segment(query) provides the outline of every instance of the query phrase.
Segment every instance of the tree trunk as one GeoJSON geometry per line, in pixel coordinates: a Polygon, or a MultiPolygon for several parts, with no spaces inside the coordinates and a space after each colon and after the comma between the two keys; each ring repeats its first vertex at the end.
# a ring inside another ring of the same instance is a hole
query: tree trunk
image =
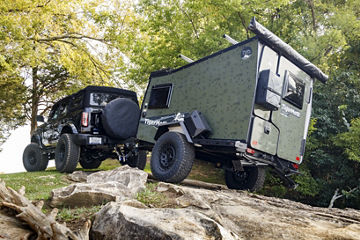
{"type": "Polygon", "coordinates": [[[30,132],[31,134],[36,130],[37,126],[37,122],[36,118],[38,111],[38,106],[40,99],[39,100],[38,88],[38,84],[37,73],[38,69],[37,67],[33,67],[32,70],[32,87],[31,106],[31,120],[30,118],[31,123],[31,127],[30,132]]]}
{"type": "Polygon", "coordinates": [[[333,196],[331,200],[330,201],[328,208],[332,208],[334,204],[335,201],[340,198],[344,196],[343,195],[338,193],[339,191],[338,187],[335,191],[333,196]]]}
{"type": "Polygon", "coordinates": [[[316,21],[315,10],[314,1],[312,0],[308,0],[308,3],[311,11],[312,19],[312,23],[313,29],[316,35],[317,27],[316,21]]]}

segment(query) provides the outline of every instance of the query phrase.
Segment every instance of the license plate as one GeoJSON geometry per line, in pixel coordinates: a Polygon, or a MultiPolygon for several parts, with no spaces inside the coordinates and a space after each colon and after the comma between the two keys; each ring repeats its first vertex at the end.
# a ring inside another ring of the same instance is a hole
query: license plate
{"type": "Polygon", "coordinates": [[[102,144],[102,138],[100,137],[89,137],[89,144],[102,144]]]}

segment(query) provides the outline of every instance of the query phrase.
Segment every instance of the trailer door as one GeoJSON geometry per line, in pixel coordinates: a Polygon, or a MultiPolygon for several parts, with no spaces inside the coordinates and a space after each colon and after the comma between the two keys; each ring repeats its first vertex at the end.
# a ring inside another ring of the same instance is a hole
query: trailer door
{"type": "Polygon", "coordinates": [[[249,142],[251,147],[253,148],[292,162],[300,163],[304,154],[305,149],[306,137],[310,120],[312,96],[312,84],[313,80],[304,72],[299,68],[267,46],[263,46],[262,54],[260,56],[260,62],[257,86],[254,109],[254,116],[251,129],[249,142]]]}
{"type": "Polygon", "coordinates": [[[273,111],[271,115],[271,121],[279,130],[279,136],[277,150],[277,155],[278,157],[292,162],[299,163],[301,162],[304,154],[307,133],[310,120],[312,97],[312,79],[304,72],[299,68],[283,57],[280,57],[278,73],[283,80],[283,89],[279,108],[277,111],[273,111]]]}

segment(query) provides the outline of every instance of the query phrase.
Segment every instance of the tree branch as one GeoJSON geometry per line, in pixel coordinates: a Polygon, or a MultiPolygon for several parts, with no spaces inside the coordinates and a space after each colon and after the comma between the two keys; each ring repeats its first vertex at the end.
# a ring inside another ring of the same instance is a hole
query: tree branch
{"type": "Polygon", "coordinates": [[[70,34],[57,36],[44,38],[27,38],[27,40],[30,40],[40,42],[49,42],[61,40],[72,39],[77,39],[81,40],[86,39],[94,40],[108,44],[109,42],[104,39],[100,38],[92,37],[91,36],[83,35],[79,33],[72,33],[70,34]],[[76,35],[78,36],[73,36],[76,35]]]}
{"type": "Polygon", "coordinates": [[[241,21],[242,25],[245,29],[247,35],[247,39],[251,38],[250,37],[248,28],[244,18],[242,16],[240,12],[237,12],[238,15],[241,21]]]}
{"type": "Polygon", "coordinates": [[[188,19],[189,20],[191,24],[195,35],[197,39],[199,39],[199,35],[194,23],[194,22],[186,12],[187,11],[183,10],[180,6],[179,8],[188,19]]]}

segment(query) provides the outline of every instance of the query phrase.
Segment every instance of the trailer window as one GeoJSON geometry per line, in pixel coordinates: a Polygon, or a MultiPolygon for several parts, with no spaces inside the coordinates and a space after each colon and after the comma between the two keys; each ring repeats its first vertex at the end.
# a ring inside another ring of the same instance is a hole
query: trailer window
{"type": "Polygon", "coordinates": [[[172,89],[172,84],[161,84],[163,85],[159,85],[153,86],[151,90],[149,103],[148,108],[151,109],[167,108],[169,107],[172,89]]]}
{"type": "Polygon", "coordinates": [[[302,109],[304,96],[305,86],[305,84],[294,76],[291,72],[287,71],[285,77],[286,75],[286,87],[284,97],[285,100],[294,105],[300,109],[302,109]]]}

